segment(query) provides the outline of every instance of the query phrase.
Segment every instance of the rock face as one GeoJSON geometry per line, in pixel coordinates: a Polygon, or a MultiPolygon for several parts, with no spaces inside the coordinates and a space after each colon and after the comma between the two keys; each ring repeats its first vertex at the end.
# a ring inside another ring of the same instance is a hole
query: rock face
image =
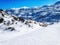
{"type": "Polygon", "coordinates": [[[0,18],[0,23],[1,23],[5,20],[3,18],[0,18]]]}

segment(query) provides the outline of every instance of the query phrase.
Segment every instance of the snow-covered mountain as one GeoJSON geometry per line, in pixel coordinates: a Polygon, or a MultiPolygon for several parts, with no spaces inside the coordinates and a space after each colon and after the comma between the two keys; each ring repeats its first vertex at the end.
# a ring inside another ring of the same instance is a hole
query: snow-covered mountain
{"type": "Polygon", "coordinates": [[[21,17],[20,18],[15,16],[8,15],[5,11],[1,10],[0,11],[0,45],[60,45],[60,22],[58,23],[52,24],[54,25],[49,25],[42,23],[31,20],[26,20],[21,17]]]}
{"type": "Polygon", "coordinates": [[[55,4],[48,6],[49,5],[45,5],[41,7],[36,7],[30,8],[25,6],[20,8],[15,8],[4,10],[0,9],[0,45],[60,45],[60,1],[56,2],[55,4]],[[54,25],[51,25],[52,24],[54,25]]]}
{"type": "Polygon", "coordinates": [[[7,30],[7,31],[14,31],[14,30],[17,31],[18,30],[18,31],[21,31],[23,29],[23,30],[27,30],[27,29],[30,30],[31,27],[31,31],[32,29],[36,29],[41,26],[43,27],[46,27],[47,26],[47,24],[41,23],[40,22],[37,22],[32,20],[27,20],[22,17],[17,17],[17,16],[10,15],[8,14],[4,11],[2,9],[0,9],[0,31],[4,31],[7,30]],[[26,28],[26,29],[23,29],[23,28],[26,28]],[[38,26],[38,27],[35,26],[38,26]],[[35,28],[36,27],[36,28],[35,28]]]}
{"type": "MultiPolygon", "coordinates": [[[[32,20],[27,20],[22,17],[18,17],[14,15],[10,15],[7,13],[4,10],[0,9],[0,41],[8,40],[12,38],[21,35],[40,29],[41,28],[47,27],[49,25],[45,23],[37,22],[32,20]],[[12,35],[11,35],[12,34],[12,35]],[[11,36],[12,36],[12,37],[11,36]]],[[[2,43],[0,42],[0,44],[2,43]]]]}
{"type": "Polygon", "coordinates": [[[33,20],[40,22],[59,22],[60,20],[60,1],[56,2],[55,4],[51,5],[45,5],[41,7],[34,7],[30,8],[25,6],[21,8],[14,8],[5,10],[8,14],[13,15],[15,15],[19,17],[22,17],[28,20],[28,19],[33,20]]]}

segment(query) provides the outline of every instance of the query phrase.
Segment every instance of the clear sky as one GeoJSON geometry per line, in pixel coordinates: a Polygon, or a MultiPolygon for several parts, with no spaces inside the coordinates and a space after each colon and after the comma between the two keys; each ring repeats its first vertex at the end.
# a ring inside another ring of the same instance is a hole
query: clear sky
{"type": "Polygon", "coordinates": [[[0,0],[0,10],[1,8],[4,9],[15,8],[19,8],[25,6],[31,7],[36,6],[40,6],[44,5],[53,4],[58,1],[56,0],[0,0]]]}

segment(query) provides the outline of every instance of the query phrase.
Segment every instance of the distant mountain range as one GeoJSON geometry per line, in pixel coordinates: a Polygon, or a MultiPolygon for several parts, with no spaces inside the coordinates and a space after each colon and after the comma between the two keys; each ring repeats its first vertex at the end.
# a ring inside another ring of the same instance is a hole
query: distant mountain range
{"type": "Polygon", "coordinates": [[[41,7],[35,7],[31,8],[27,7],[18,8],[14,8],[5,10],[5,12],[11,15],[15,15],[19,17],[23,17],[25,19],[30,20],[34,20],[38,22],[59,22],[60,20],[60,1],[56,2],[55,4],[51,5],[45,5],[41,7]]]}
{"type": "Polygon", "coordinates": [[[0,9],[0,32],[3,31],[18,31],[22,30],[20,31],[24,30],[22,31],[26,30],[24,31],[29,30],[33,30],[31,29],[35,30],[36,29],[36,30],[41,27],[47,27],[49,25],[44,23],[34,21],[32,20],[25,20],[24,18],[11,15],[7,14],[4,10],[0,9]],[[37,28],[35,28],[35,27],[36,27],[37,28]]]}

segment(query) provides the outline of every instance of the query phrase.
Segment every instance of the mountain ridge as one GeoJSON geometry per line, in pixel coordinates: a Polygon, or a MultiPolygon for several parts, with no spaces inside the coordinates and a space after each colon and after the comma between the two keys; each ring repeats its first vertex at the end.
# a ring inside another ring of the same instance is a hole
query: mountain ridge
{"type": "Polygon", "coordinates": [[[59,4],[60,1],[59,1],[54,4],[58,4],[56,5],[52,4],[54,5],[48,5],[50,6],[46,5],[45,5],[41,7],[33,8],[35,7],[31,8],[18,8],[5,10],[5,12],[6,12],[11,15],[14,15],[18,17],[23,17],[24,19],[37,21],[38,22],[59,22],[60,20],[60,5],[59,7],[60,2],[59,4]],[[18,9],[18,10],[17,11],[17,9],[18,9]]]}

